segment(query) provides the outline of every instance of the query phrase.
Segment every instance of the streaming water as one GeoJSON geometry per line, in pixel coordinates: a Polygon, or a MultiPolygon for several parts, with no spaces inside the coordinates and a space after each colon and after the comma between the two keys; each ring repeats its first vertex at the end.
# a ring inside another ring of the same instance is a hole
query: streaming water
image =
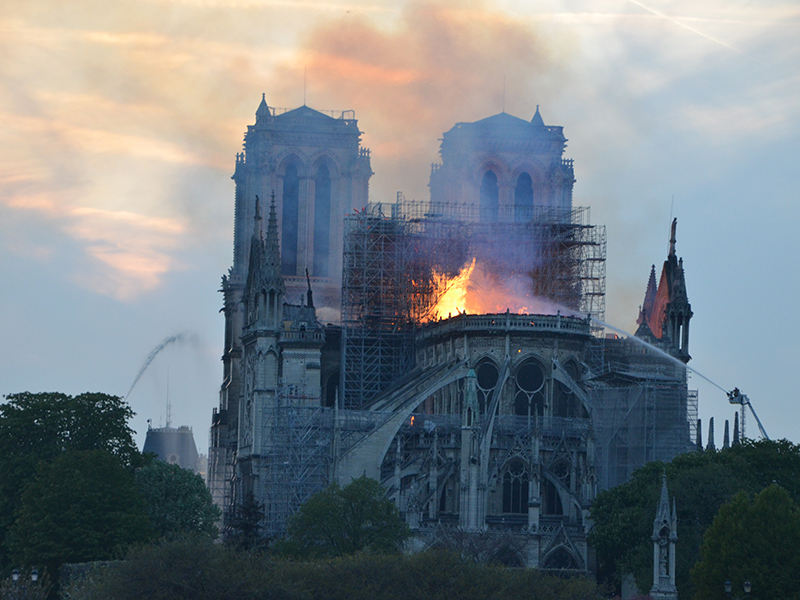
{"type": "Polygon", "coordinates": [[[185,340],[184,339],[185,335],[183,332],[166,338],[149,353],[133,382],[128,392],[125,396],[126,400],[141,377],[155,358],[164,348],[173,343],[185,340]]]}
{"type": "Polygon", "coordinates": [[[701,373],[659,348],[623,330],[602,321],[594,317],[590,317],[592,321],[604,327],[623,335],[627,338],[648,348],[698,376],[705,380],[722,391],[727,395],[728,391],[701,373]]]}

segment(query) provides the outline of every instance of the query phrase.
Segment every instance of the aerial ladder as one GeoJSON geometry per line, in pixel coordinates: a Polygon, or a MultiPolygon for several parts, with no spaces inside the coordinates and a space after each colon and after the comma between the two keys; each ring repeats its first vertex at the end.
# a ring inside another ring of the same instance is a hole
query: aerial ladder
{"type": "Polygon", "coordinates": [[[738,388],[734,388],[732,391],[727,393],[728,398],[730,403],[740,405],[742,406],[742,437],[744,437],[744,429],[745,414],[744,407],[747,406],[755,419],[757,423],[760,432],[764,439],[770,440],[769,436],[768,436],[747,395],[743,394],[738,388]]]}

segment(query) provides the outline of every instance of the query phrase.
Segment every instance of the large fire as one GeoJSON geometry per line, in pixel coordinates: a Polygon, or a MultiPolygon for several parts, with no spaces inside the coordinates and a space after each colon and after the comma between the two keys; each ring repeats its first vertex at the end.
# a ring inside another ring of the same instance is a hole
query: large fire
{"type": "Polygon", "coordinates": [[[480,314],[503,313],[507,310],[516,314],[555,314],[556,309],[550,302],[534,296],[531,292],[531,282],[529,277],[524,275],[501,278],[481,265],[474,258],[463,266],[458,274],[452,277],[434,271],[433,283],[439,300],[430,312],[426,322],[434,321],[462,314],[480,314]]]}

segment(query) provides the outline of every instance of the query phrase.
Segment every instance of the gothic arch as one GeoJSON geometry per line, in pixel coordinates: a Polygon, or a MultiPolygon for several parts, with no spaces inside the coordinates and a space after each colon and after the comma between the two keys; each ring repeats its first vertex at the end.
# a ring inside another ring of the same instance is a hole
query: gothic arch
{"type": "Polygon", "coordinates": [[[563,545],[559,545],[551,550],[544,558],[540,568],[545,569],[572,570],[582,570],[582,562],[579,557],[574,554],[570,549],[563,545]]]}
{"type": "Polygon", "coordinates": [[[501,471],[502,497],[502,512],[505,514],[527,514],[530,482],[530,470],[528,464],[519,457],[513,457],[506,462],[501,471]]]}

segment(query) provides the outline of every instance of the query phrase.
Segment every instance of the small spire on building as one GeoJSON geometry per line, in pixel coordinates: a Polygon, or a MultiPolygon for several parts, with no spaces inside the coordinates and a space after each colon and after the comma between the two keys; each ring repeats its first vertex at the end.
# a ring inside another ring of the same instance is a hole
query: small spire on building
{"type": "Polygon", "coordinates": [[[696,438],[696,442],[697,450],[701,452],[703,451],[702,434],[702,423],[701,419],[697,419],[696,438]]]}
{"type": "Polygon", "coordinates": [[[273,265],[280,265],[280,255],[278,233],[277,218],[274,189],[271,194],[271,200],[266,242],[266,255],[267,263],[273,265]]]}
{"type": "Polygon", "coordinates": [[[734,421],[733,437],[732,444],[737,446],[740,442],[739,421],[739,416],[738,412],[735,412],[734,421]]]}
{"type": "Polygon", "coordinates": [[[657,289],[655,269],[655,265],[651,265],[651,271],[649,277],[645,295],[643,303],[640,309],[640,314],[636,324],[645,323],[649,317],[653,315],[657,293],[657,289]]]}
{"type": "Polygon", "coordinates": [[[536,127],[544,128],[545,126],[543,119],[539,111],[539,105],[537,105],[535,114],[530,123],[536,127]]]}
{"type": "Polygon", "coordinates": [[[255,238],[261,240],[262,236],[261,221],[262,221],[259,196],[257,194],[255,197],[254,228],[254,232],[253,234],[255,238]]]}
{"type": "Polygon", "coordinates": [[[671,227],[671,233],[669,249],[669,256],[675,256],[676,233],[677,221],[677,217],[673,219],[671,227]]]}
{"type": "Polygon", "coordinates": [[[716,450],[714,439],[714,419],[712,416],[709,420],[709,425],[708,442],[705,450],[716,450]]]}
{"type": "Polygon", "coordinates": [[[256,123],[258,123],[261,118],[268,117],[272,116],[269,108],[266,102],[265,98],[265,94],[262,93],[262,98],[261,102],[258,107],[256,113],[256,123]]]}
{"type": "Polygon", "coordinates": [[[730,447],[729,434],[729,420],[726,419],[725,422],[724,428],[723,445],[723,449],[726,449],[730,447]]]}
{"type": "Polygon", "coordinates": [[[307,300],[306,305],[310,308],[314,308],[313,297],[311,288],[310,279],[308,268],[305,269],[307,281],[307,300]]]}

